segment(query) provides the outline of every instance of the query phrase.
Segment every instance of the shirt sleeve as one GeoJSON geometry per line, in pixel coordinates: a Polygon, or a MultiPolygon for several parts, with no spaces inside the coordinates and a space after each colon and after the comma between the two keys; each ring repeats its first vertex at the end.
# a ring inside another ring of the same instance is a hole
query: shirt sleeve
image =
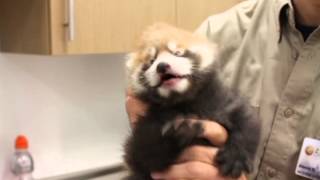
{"type": "Polygon", "coordinates": [[[232,40],[232,42],[240,42],[242,37],[246,32],[258,3],[258,0],[247,0],[240,3],[228,10],[222,13],[210,16],[199,26],[195,33],[200,35],[205,36],[210,40],[217,43],[224,42],[232,40]]]}
{"type": "Polygon", "coordinates": [[[258,3],[258,0],[247,0],[240,3],[228,10],[222,13],[208,17],[198,28],[194,33],[204,36],[214,43],[218,44],[220,56],[224,59],[231,59],[237,51],[249,27],[258,3]]]}
{"type": "Polygon", "coordinates": [[[247,88],[242,88],[244,82],[249,79],[243,80],[241,75],[243,71],[246,71],[244,64],[247,64],[243,58],[238,59],[239,55],[246,56],[248,52],[244,49],[243,42],[249,42],[244,40],[255,33],[250,33],[253,29],[252,25],[255,23],[255,19],[259,19],[259,8],[262,7],[257,5],[262,1],[258,0],[247,0],[240,3],[228,10],[222,13],[208,17],[200,26],[194,33],[203,36],[204,36],[217,45],[218,49],[218,56],[217,63],[219,64],[219,68],[221,72],[220,75],[226,85],[232,88],[241,90],[247,88]]]}

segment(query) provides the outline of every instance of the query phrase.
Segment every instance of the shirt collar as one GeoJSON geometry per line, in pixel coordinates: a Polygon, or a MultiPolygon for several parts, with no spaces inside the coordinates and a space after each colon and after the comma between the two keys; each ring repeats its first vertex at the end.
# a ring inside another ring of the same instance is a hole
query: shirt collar
{"type": "Polygon", "coordinates": [[[295,27],[294,12],[293,6],[291,0],[276,0],[275,3],[275,14],[276,19],[275,19],[278,32],[278,42],[280,43],[282,39],[283,33],[286,26],[287,25],[289,24],[290,26],[295,27]]]}
{"type": "MultiPolygon", "coordinates": [[[[288,28],[296,29],[296,25],[294,8],[292,2],[292,0],[274,0],[275,4],[275,15],[276,19],[275,20],[278,33],[278,43],[280,43],[282,39],[284,31],[288,28]]],[[[318,28],[314,31],[317,31],[315,36],[317,36],[317,38],[320,38],[320,26],[318,26],[318,28]]]]}

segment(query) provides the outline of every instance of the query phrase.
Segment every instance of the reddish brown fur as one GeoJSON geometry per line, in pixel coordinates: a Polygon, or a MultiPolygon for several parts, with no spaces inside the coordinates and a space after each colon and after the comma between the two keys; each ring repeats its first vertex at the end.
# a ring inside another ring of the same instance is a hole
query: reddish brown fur
{"type": "Polygon", "coordinates": [[[193,46],[191,45],[204,44],[207,46],[212,46],[213,49],[215,49],[214,45],[205,38],[201,36],[182,29],[179,29],[175,27],[165,23],[156,23],[145,30],[142,35],[137,44],[137,48],[134,52],[134,62],[132,68],[136,68],[140,64],[147,63],[150,59],[150,55],[147,50],[147,49],[151,47],[155,47],[158,52],[167,51],[171,51],[167,47],[169,42],[173,42],[177,43],[177,47],[183,49],[193,46]]]}

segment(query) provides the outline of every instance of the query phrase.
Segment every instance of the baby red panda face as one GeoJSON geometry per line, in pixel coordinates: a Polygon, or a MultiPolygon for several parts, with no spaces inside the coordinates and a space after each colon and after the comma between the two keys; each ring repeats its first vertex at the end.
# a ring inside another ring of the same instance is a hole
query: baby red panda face
{"type": "Polygon", "coordinates": [[[190,81],[188,80],[188,76],[190,76],[195,65],[192,59],[186,57],[186,50],[181,48],[181,49],[177,48],[176,44],[173,42],[168,44],[168,50],[164,51],[160,51],[154,47],[150,47],[148,50],[150,54],[151,61],[147,64],[143,64],[142,71],[145,70],[142,76],[144,76],[146,85],[152,88],[156,88],[160,96],[165,97],[169,97],[172,92],[180,93],[184,93],[188,89],[190,85],[190,81]]]}
{"type": "Polygon", "coordinates": [[[161,24],[160,26],[158,25],[145,33],[142,39],[142,44],[138,51],[131,53],[127,62],[127,66],[129,74],[129,79],[130,87],[136,94],[147,93],[164,98],[169,98],[175,96],[180,96],[185,94],[198,84],[195,82],[201,75],[210,70],[215,59],[215,47],[206,40],[199,37],[188,32],[174,28],[170,26],[161,24]]]}

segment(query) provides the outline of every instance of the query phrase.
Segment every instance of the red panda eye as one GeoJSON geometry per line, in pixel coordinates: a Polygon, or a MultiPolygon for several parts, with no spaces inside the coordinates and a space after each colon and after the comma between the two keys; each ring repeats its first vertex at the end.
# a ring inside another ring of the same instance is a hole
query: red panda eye
{"type": "Polygon", "coordinates": [[[175,54],[173,55],[180,57],[184,56],[186,52],[186,50],[182,49],[178,49],[172,53],[175,54]]]}
{"type": "Polygon", "coordinates": [[[145,64],[144,66],[143,64],[142,71],[146,71],[149,67],[149,65],[145,64]]]}
{"type": "Polygon", "coordinates": [[[176,56],[180,56],[182,55],[178,52],[174,52],[174,55],[176,56]]]}
{"type": "Polygon", "coordinates": [[[153,64],[155,60],[153,59],[149,61],[146,66],[148,66],[148,68],[153,64]]]}

